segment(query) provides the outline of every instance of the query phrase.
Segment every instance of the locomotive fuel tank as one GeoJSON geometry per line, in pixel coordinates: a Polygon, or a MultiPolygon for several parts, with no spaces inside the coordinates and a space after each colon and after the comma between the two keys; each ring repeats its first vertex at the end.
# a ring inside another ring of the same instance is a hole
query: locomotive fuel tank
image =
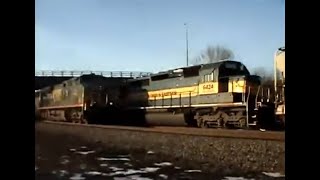
{"type": "Polygon", "coordinates": [[[159,110],[150,110],[146,112],[145,117],[146,123],[149,125],[154,126],[158,125],[159,126],[187,126],[187,124],[185,121],[184,113],[180,111],[181,112],[177,111],[159,110]]]}

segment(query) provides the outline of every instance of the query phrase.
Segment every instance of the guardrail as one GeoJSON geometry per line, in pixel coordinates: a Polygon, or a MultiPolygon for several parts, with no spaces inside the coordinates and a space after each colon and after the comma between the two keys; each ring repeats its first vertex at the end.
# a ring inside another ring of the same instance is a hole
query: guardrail
{"type": "Polygon", "coordinates": [[[41,71],[35,71],[35,76],[46,77],[50,76],[61,77],[75,77],[88,74],[92,74],[101,75],[105,77],[129,77],[133,78],[149,76],[152,73],[146,72],[139,72],[121,71],[57,71],[43,70],[41,71]]]}

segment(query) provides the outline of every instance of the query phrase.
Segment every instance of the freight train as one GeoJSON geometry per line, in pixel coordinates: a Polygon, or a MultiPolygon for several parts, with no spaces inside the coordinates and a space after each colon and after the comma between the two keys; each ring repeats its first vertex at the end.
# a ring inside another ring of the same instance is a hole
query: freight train
{"type": "Polygon", "coordinates": [[[245,65],[237,61],[226,60],[208,64],[203,64],[179,68],[157,73],[144,77],[124,79],[125,78],[108,78],[97,75],[85,75],[71,79],[55,86],[41,89],[36,97],[38,104],[38,111],[41,119],[86,123],[111,123],[111,121],[120,123],[126,120],[126,124],[135,124],[139,121],[142,124],[148,124],[165,122],[170,124],[175,124],[200,127],[217,127],[226,128],[230,127],[243,128],[272,125],[274,122],[274,104],[260,102],[259,94],[261,81],[259,76],[251,75],[245,65]]]}
{"type": "Polygon", "coordinates": [[[275,53],[274,60],[274,77],[275,105],[276,109],[275,112],[277,121],[278,121],[283,125],[281,126],[285,126],[285,47],[281,47],[283,48],[279,48],[275,53]]]}

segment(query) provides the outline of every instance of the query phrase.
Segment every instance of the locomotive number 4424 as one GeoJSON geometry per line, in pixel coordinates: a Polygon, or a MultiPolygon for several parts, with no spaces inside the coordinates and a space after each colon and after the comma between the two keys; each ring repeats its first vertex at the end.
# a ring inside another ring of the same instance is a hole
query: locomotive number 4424
{"type": "Polygon", "coordinates": [[[206,84],[208,85],[203,85],[203,89],[213,89],[214,85],[213,87],[213,84],[206,84]]]}

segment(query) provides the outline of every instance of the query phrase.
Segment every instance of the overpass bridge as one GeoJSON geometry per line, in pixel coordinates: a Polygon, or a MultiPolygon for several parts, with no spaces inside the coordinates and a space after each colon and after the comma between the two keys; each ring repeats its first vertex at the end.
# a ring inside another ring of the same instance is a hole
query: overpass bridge
{"type": "Polygon", "coordinates": [[[44,87],[56,84],[61,83],[61,82],[74,77],[78,77],[82,75],[88,74],[92,74],[101,75],[105,77],[116,77],[131,78],[135,78],[147,76],[151,74],[152,73],[147,72],[125,71],[57,71],[44,70],[40,71],[35,71],[35,90],[40,89],[44,87]]]}

